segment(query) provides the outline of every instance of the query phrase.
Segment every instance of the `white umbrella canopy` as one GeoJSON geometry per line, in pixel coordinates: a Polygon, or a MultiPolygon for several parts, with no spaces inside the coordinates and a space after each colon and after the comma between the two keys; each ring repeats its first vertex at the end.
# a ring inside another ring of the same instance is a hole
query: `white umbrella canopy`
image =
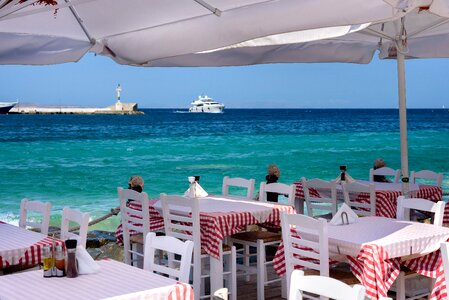
{"type": "Polygon", "coordinates": [[[46,0],[0,0],[0,64],[22,64],[41,65],[77,61],[88,51],[109,56],[120,64],[151,66],[153,61],[226,46],[265,36],[314,28],[330,27],[395,19],[404,14],[404,10],[395,3],[391,3],[381,0],[322,0],[318,1],[290,0],[152,0],[75,0],[55,1],[57,5],[41,5],[46,0]]]}

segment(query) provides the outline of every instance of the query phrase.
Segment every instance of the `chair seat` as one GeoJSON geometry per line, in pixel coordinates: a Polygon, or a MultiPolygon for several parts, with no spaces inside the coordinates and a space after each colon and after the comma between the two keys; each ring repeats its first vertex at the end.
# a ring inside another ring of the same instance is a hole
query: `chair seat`
{"type": "Polygon", "coordinates": [[[231,236],[232,239],[256,243],[258,239],[259,240],[263,240],[265,242],[271,242],[279,240],[282,240],[282,235],[278,233],[269,232],[265,231],[251,231],[249,232],[243,232],[235,234],[231,236]]]}
{"type": "MultiPolygon", "coordinates": [[[[360,282],[351,271],[344,271],[339,269],[335,269],[331,268],[329,271],[329,277],[336,279],[345,283],[349,285],[360,284],[360,282]]],[[[313,275],[320,276],[320,272],[316,270],[307,269],[303,271],[305,275],[313,275]]]]}

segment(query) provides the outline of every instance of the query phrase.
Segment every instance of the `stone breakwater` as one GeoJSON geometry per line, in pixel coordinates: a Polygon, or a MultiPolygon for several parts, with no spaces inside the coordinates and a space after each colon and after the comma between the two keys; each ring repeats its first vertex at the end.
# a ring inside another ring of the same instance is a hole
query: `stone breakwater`
{"type": "Polygon", "coordinates": [[[141,114],[145,114],[141,111],[135,110],[117,110],[110,107],[102,108],[90,108],[68,107],[48,107],[26,106],[17,106],[12,108],[9,112],[9,114],[78,114],[82,115],[101,114],[124,114],[128,115],[141,114]]]}

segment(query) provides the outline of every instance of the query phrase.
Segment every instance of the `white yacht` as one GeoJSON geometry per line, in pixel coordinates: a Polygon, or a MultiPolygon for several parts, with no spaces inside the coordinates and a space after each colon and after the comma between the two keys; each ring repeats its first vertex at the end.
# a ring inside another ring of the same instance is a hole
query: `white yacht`
{"type": "Polygon", "coordinates": [[[194,101],[190,104],[189,112],[200,113],[222,113],[224,109],[224,104],[216,102],[211,98],[206,95],[202,96],[200,96],[194,101]]]}

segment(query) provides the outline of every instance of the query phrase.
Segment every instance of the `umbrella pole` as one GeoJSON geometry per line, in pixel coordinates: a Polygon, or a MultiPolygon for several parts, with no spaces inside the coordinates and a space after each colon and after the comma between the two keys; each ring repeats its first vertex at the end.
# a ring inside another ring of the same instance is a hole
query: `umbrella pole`
{"type": "Polygon", "coordinates": [[[406,97],[405,72],[405,56],[401,51],[397,51],[397,61],[398,83],[399,108],[400,128],[400,145],[401,159],[402,181],[402,192],[405,197],[409,196],[408,156],[408,147],[407,124],[406,97]]]}

